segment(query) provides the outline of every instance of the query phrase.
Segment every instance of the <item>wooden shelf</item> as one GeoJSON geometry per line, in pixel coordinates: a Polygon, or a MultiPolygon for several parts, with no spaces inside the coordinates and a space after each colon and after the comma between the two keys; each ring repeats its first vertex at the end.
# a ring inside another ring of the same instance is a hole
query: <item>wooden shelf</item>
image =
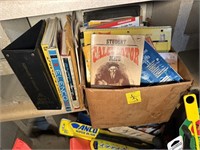
{"type": "MultiPolygon", "coordinates": [[[[65,111],[64,104],[61,105],[63,106],[61,110],[37,110],[30,99],[26,93],[24,89],[20,83],[17,78],[14,74],[9,74],[11,75],[5,75],[1,76],[1,87],[2,91],[1,95],[0,114],[0,122],[9,121],[19,120],[24,119],[34,118],[44,116],[48,116],[62,114],[69,113],[65,111]]],[[[75,112],[82,111],[85,109],[81,110],[80,109],[75,112]]]]}
{"type": "Polygon", "coordinates": [[[150,1],[152,0],[100,0],[102,1],[96,0],[86,0],[82,1],[78,0],[63,0],[55,1],[57,0],[51,1],[46,1],[48,0],[40,1],[36,1],[26,0],[28,1],[20,0],[15,0],[13,1],[0,1],[0,6],[1,11],[0,20],[6,20],[20,18],[36,16],[44,15],[48,14],[61,13],[65,12],[81,10],[86,9],[97,8],[111,6],[126,4],[142,2],[150,1]]]}
{"type": "MultiPolygon", "coordinates": [[[[0,1],[0,11],[1,9],[0,21],[28,17],[39,17],[43,15],[48,15],[80,10],[84,10],[94,8],[98,8],[118,5],[136,3],[151,1],[152,0],[100,0],[102,1],[94,0],[85,0],[82,3],[80,0],[76,0],[42,1],[35,1],[27,0],[29,1],[19,0],[13,1],[0,1]]],[[[12,121],[32,118],[44,116],[48,116],[69,113],[65,111],[64,104],[61,105],[63,106],[61,110],[37,110],[22,86],[6,61],[7,60],[1,60],[0,64],[2,67],[0,71],[1,83],[1,91],[0,116],[0,122],[8,121],[12,121]]],[[[82,111],[86,109],[81,110],[76,111],[82,111]]]]}

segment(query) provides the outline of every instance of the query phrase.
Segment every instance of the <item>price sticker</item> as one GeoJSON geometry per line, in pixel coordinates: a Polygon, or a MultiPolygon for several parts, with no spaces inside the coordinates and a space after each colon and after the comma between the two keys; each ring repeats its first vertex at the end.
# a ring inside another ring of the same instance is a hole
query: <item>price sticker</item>
{"type": "Polygon", "coordinates": [[[126,94],[127,103],[130,104],[140,103],[141,101],[141,92],[139,91],[136,91],[127,93],[126,94]]]}

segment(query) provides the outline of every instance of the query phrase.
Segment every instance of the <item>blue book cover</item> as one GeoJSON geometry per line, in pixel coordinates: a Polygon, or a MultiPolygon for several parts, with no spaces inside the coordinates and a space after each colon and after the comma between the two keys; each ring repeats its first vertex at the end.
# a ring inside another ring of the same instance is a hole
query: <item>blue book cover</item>
{"type": "Polygon", "coordinates": [[[50,50],[48,50],[50,57],[51,57],[51,61],[53,65],[56,77],[58,81],[59,86],[63,100],[67,111],[72,111],[68,96],[67,90],[65,84],[62,73],[61,68],[57,55],[56,50],[52,49],[50,50]]]}
{"type": "Polygon", "coordinates": [[[68,58],[63,58],[63,60],[66,72],[68,80],[71,93],[72,97],[72,100],[77,100],[75,90],[73,81],[70,68],[68,58]]]}
{"type": "Polygon", "coordinates": [[[174,82],[180,82],[182,79],[182,77],[175,71],[173,69],[159,54],[149,43],[145,41],[144,51],[143,56],[142,70],[141,81],[141,85],[155,84],[159,83],[174,82]]]}

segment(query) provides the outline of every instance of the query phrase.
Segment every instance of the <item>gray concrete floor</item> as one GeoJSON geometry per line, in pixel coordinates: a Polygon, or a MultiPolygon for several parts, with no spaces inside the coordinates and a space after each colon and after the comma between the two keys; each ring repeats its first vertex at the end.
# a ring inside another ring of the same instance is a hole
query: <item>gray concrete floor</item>
{"type": "Polygon", "coordinates": [[[45,130],[41,130],[33,126],[32,127],[33,130],[29,130],[31,131],[28,136],[23,132],[21,130],[14,122],[2,122],[4,123],[0,123],[0,131],[1,135],[0,142],[0,149],[3,150],[12,149],[13,146],[16,139],[16,138],[20,138],[21,139],[25,142],[33,149],[65,149],[65,150],[69,149],[69,137],[66,137],[61,135],[57,133],[54,132],[59,129],[54,127],[54,130],[52,130],[51,126],[49,129],[45,130]]]}

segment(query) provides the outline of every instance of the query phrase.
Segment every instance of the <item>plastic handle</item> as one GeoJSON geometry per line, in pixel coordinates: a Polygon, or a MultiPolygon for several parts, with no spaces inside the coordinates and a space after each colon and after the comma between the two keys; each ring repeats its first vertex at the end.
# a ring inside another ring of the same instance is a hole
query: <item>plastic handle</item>
{"type": "Polygon", "coordinates": [[[199,120],[199,116],[198,107],[197,103],[196,96],[195,94],[187,94],[189,95],[185,95],[184,98],[184,102],[186,110],[186,115],[188,120],[191,121],[195,121],[195,122],[199,120]]]}
{"type": "Polygon", "coordinates": [[[197,133],[196,123],[199,119],[198,105],[197,104],[196,95],[194,94],[189,94],[184,96],[184,101],[186,113],[187,119],[192,122],[192,123],[194,130],[195,141],[197,150],[199,150],[199,141],[197,133]]]}

